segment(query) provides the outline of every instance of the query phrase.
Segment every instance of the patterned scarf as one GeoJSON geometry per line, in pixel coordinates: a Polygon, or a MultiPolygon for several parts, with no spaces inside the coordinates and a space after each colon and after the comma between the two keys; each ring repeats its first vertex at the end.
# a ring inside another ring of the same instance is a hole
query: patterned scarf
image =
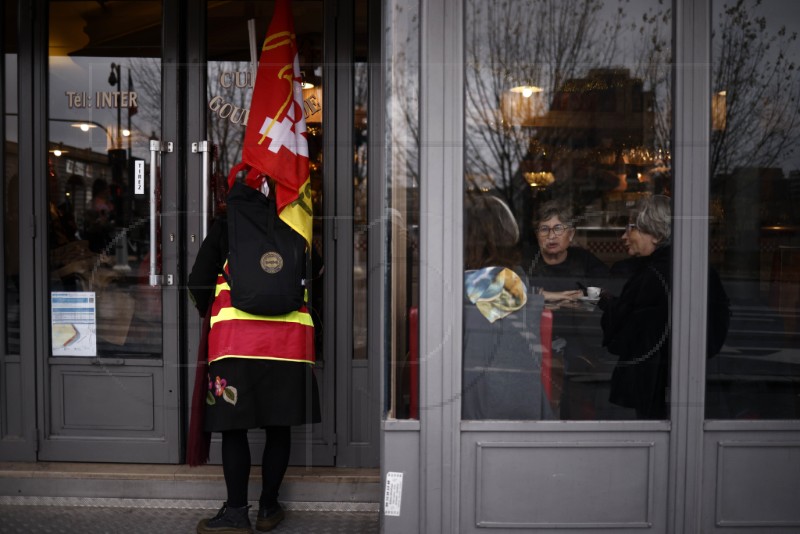
{"type": "Polygon", "coordinates": [[[465,287],[467,296],[487,320],[492,323],[523,307],[527,301],[527,292],[525,284],[517,274],[510,269],[502,267],[489,267],[465,272],[465,287]]]}

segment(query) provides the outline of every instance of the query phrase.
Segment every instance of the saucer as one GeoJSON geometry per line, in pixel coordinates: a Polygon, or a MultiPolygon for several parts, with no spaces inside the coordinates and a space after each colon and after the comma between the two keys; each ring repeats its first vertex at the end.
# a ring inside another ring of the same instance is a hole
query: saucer
{"type": "Polygon", "coordinates": [[[581,296],[577,298],[581,301],[587,302],[594,303],[598,302],[600,299],[600,297],[590,298],[592,297],[585,296],[581,296]]]}

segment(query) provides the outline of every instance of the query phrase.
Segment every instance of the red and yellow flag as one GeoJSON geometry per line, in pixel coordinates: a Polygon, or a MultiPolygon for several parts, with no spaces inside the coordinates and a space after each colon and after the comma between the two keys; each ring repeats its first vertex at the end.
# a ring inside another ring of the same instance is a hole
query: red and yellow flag
{"type": "Polygon", "coordinates": [[[280,218],[304,237],[310,246],[312,235],[312,210],[309,167],[309,156],[297,46],[289,0],[277,0],[260,56],[243,147],[243,161],[256,171],[271,176],[276,182],[276,201],[280,218]]]}

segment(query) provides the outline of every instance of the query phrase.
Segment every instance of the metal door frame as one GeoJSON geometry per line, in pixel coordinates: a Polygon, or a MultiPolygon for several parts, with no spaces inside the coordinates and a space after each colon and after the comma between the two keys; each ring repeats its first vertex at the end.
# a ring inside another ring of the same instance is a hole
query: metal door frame
{"type": "Polygon", "coordinates": [[[329,168],[335,177],[335,199],[326,190],[325,201],[335,201],[335,205],[326,204],[325,213],[334,213],[333,242],[326,236],[326,245],[335,243],[335,270],[326,272],[326,276],[334,277],[336,284],[326,284],[325,303],[329,329],[332,322],[336,333],[334,354],[336,359],[336,417],[337,467],[378,467],[380,452],[380,418],[382,403],[380,396],[380,359],[383,353],[381,313],[373,310],[383,310],[383,257],[385,244],[382,240],[384,192],[382,165],[383,130],[381,117],[384,107],[381,78],[381,23],[382,1],[368,3],[368,108],[368,198],[367,309],[367,360],[353,360],[354,346],[353,319],[354,228],[353,173],[354,111],[354,0],[346,0],[332,7],[336,15],[325,19],[335,23],[334,41],[335,57],[333,61],[326,61],[326,79],[335,79],[335,93],[327,99],[335,104],[328,107],[329,113],[336,115],[334,135],[325,140],[325,162],[336,162],[329,168]],[[366,391],[360,390],[354,378],[356,371],[365,376],[366,391]],[[354,416],[356,405],[362,414],[360,418],[354,416]]]}
{"type": "MultiPolygon", "coordinates": [[[[20,295],[34,295],[34,268],[22,269],[23,261],[34,257],[34,240],[36,221],[24,207],[33,205],[33,177],[42,171],[41,164],[34,156],[34,139],[41,143],[41,135],[34,126],[34,119],[41,123],[41,111],[35,103],[33,88],[42,80],[43,72],[42,66],[34,63],[33,57],[41,53],[42,42],[46,42],[45,32],[34,17],[35,10],[30,6],[25,10],[20,2],[18,6],[17,46],[17,79],[18,117],[32,117],[29,121],[18,121],[18,201],[19,273],[20,295]]],[[[35,335],[36,307],[33,299],[20,299],[20,345],[19,354],[3,354],[0,363],[0,406],[4,406],[4,412],[0,418],[0,459],[16,461],[35,461],[37,448],[36,413],[37,398],[36,389],[36,347],[35,335]],[[16,419],[20,431],[17,435],[10,426],[12,417],[16,419]],[[12,406],[18,407],[17,411],[10,410],[12,406]],[[12,371],[17,380],[11,380],[12,371]]],[[[2,67],[0,82],[5,88],[5,50],[3,50],[2,67]]],[[[5,141],[5,119],[0,126],[0,132],[5,141]]],[[[6,340],[5,321],[1,330],[6,340]]],[[[5,151],[1,158],[5,169],[5,151]]],[[[4,186],[1,195],[5,198],[6,191],[4,186]]],[[[5,290],[2,297],[5,311],[5,290]]],[[[4,236],[5,226],[4,220],[2,226],[4,236]]]]}
{"type": "MultiPolygon", "coordinates": [[[[177,284],[162,286],[162,336],[163,401],[162,412],[163,432],[161,440],[146,438],[140,440],[112,438],[106,440],[99,436],[59,439],[49,434],[51,418],[52,386],[49,379],[50,369],[49,303],[47,263],[47,189],[34,187],[33,200],[36,228],[42,229],[33,235],[34,256],[42,263],[34,269],[33,292],[36,309],[33,313],[33,332],[24,330],[24,339],[32,339],[37,365],[36,379],[38,443],[38,460],[178,463],[181,456],[180,407],[180,320],[172,322],[171,318],[180,317],[177,284]]],[[[162,174],[161,193],[162,273],[177,274],[179,249],[179,231],[181,209],[183,140],[180,128],[183,111],[178,98],[180,83],[180,34],[170,29],[180,26],[180,3],[162,0],[162,92],[161,111],[162,117],[161,140],[172,142],[176,148],[173,153],[161,152],[160,168],[162,174]]],[[[33,126],[32,153],[32,177],[47,177],[46,157],[47,149],[48,91],[47,0],[38,0],[32,10],[41,19],[32,22],[36,30],[33,58],[32,119],[29,124],[33,126]]]]}

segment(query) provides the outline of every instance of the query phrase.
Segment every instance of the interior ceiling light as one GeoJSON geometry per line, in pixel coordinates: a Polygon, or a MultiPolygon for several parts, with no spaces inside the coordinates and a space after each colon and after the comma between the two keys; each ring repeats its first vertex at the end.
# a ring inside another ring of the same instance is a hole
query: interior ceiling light
{"type": "Polygon", "coordinates": [[[546,187],[554,183],[555,177],[553,173],[548,171],[541,171],[539,172],[524,172],[523,177],[531,187],[546,187]]]}
{"type": "Polygon", "coordinates": [[[543,88],[535,86],[527,85],[519,85],[521,86],[516,86],[510,89],[510,91],[516,93],[520,93],[526,98],[530,97],[532,94],[537,93],[543,92],[543,88]]]}

